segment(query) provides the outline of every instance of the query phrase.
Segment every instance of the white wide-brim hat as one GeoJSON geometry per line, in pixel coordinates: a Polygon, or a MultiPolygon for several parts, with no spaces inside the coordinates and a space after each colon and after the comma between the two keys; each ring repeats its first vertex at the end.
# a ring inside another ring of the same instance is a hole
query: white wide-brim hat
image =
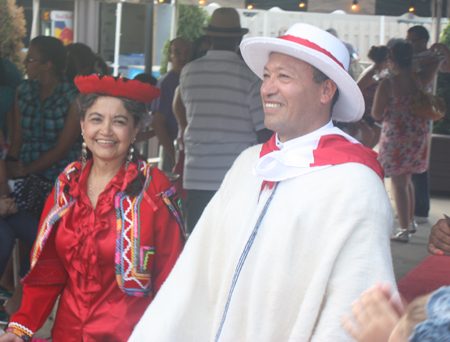
{"type": "Polygon", "coordinates": [[[360,120],[364,113],[365,107],[364,99],[360,90],[356,83],[348,73],[350,57],[347,49],[341,41],[326,31],[312,25],[301,23],[297,23],[287,30],[285,35],[279,38],[261,37],[254,37],[243,40],[240,46],[241,53],[245,61],[252,71],[259,77],[263,79],[264,68],[268,61],[271,53],[275,52],[288,55],[301,60],[315,67],[336,83],[339,90],[339,97],[333,108],[332,115],[333,120],[344,122],[351,122],[360,120]]]}

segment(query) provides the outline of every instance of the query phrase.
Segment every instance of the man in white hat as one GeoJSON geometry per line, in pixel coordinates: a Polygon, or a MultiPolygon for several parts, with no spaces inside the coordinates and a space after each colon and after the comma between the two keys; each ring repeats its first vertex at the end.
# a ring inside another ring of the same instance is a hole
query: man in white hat
{"type": "Polygon", "coordinates": [[[352,304],[364,290],[381,281],[394,282],[389,239],[392,223],[391,206],[383,184],[383,171],[376,158],[376,154],[333,126],[331,120],[358,121],[364,112],[363,98],[358,88],[346,71],[349,56],[346,48],[339,40],[323,30],[307,24],[295,24],[281,38],[250,38],[242,42],[241,49],[245,62],[263,81],[261,93],[265,111],[265,125],[276,132],[269,142],[249,148],[240,155],[227,175],[219,190],[205,210],[175,267],[132,335],[130,341],[305,341],[323,342],[353,341],[341,326],[341,317],[350,312],[352,304]]]}
{"type": "Polygon", "coordinates": [[[265,134],[264,115],[260,94],[261,81],[253,73],[236,53],[243,36],[249,31],[245,28],[241,28],[239,14],[234,8],[221,7],[213,12],[209,26],[202,28],[205,34],[211,36],[212,47],[205,56],[187,64],[180,75],[180,95],[186,110],[186,118],[179,120],[182,132],[184,130],[185,157],[183,185],[187,192],[187,229],[189,233],[193,230],[204,209],[219,188],[227,172],[242,151],[259,142],[266,142],[271,134],[265,134]],[[187,122],[187,127],[182,127],[182,122],[187,122]]]}

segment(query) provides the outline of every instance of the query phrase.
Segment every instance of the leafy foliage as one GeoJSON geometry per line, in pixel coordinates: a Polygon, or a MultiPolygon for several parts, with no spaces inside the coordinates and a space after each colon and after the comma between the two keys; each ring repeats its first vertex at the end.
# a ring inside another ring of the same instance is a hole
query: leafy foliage
{"type": "Polygon", "coordinates": [[[23,54],[21,50],[25,47],[24,46],[22,41],[26,34],[26,24],[22,7],[16,7],[16,0],[0,0],[0,56],[11,60],[23,74],[24,69],[23,64],[23,54]]]}
{"type": "MultiPolygon", "coordinates": [[[[204,34],[201,28],[205,26],[208,21],[208,14],[202,7],[190,5],[178,5],[179,13],[178,11],[177,32],[176,37],[183,37],[193,41],[198,38],[204,34]]],[[[167,40],[164,45],[162,53],[163,55],[161,62],[160,74],[163,75],[167,72],[169,46],[170,40],[167,40]]]]}
{"type": "MultiPolygon", "coordinates": [[[[446,114],[444,118],[434,123],[433,128],[433,133],[443,134],[450,135],[450,73],[443,73],[439,72],[438,78],[437,91],[436,95],[440,97],[445,101],[447,108],[446,114]]],[[[440,42],[446,45],[450,48],[450,22],[444,29],[441,37],[440,42]]]]}

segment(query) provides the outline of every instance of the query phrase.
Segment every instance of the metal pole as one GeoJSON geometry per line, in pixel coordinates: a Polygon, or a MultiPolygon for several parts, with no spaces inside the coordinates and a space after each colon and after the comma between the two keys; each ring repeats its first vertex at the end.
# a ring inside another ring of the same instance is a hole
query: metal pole
{"type": "Polygon", "coordinates": [[[177,30],[178,12],[178,1],[175,0],[175,1],[172,0],[171,6],[173,7],[172,16],[172,23],[171,27],[170,40],[172,40],[177,37],[177,30]]]}
{"type": "Polygon", "coordinates": [[[379,45],[384,45],[384,40],[385,36],[384,31],[385,33],[385,16],[383,15],[381,16],[380,17],[380,24],[379,41],[379,45]]]}
{"type": "Polygon", "coordinates": [[[73,41],[75,44],[78,40],[78,32],[79,24],[78,26],[79,14],[79,0],[74,0],[74,15],[73,19],[74,31],[73,41]]]}
{"type": "Polygon", "coordinates": [[[30,40],[31,40],[37,36],[39,35],[39,18],[40,18],[39,14],[40,4],[40,0],[33,0],[32,6],[33,10],[33,14],[32,21],[31,29],[30,40]]]}
{"type": "Polygon", "coordinates": [[[152,73],[153,59],[153,36],[154,14],[154,5],[153,1],[145,5],[145,25],[144,42],[145,64],[145,72],[150,74],[152,73]]]}
{"type": "Polygon", "coordinates": [[[443,0],[437,0],[436,23],[434,41],[435,43],[439,42],[439,38],[441,29],[441,23],[443,7],[443,0]]]}
{"type": "Polygon", "coordinates": [[[122,3],[118,1],[116,9],[116,21],[115,40],[114,59],[114,63],[113,76],[118,76],[119,64],[120,42],[121,31],[122,9],[122,3]]]}

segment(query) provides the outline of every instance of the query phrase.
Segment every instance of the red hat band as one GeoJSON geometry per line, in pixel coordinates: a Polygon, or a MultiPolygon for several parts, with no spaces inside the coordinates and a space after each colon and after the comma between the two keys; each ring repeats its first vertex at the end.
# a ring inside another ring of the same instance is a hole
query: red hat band
{"type": "Polygon", "coordinates": [[[92,93],[117,97],[123,97],[145,103],[149,102],[161,96],[161,92],[160,89],[147,83],[145,83],[135,80],[130,80],[126,78],[108,76],[90,75],[88,76],[77,76],[74,80],[74,82],[80,92],[84,95],[92,93]]]}
{"type": "Polygon", "coordinates": [[[280,36],[279,38],[299,44],[317,51],[327,56],[337,63],[337,64],[345,70],[345,68],[341,62],[328,51],[324,49],[318,45],[309,41],[309,40],[301,38],[291,35],[280,36]]]}

